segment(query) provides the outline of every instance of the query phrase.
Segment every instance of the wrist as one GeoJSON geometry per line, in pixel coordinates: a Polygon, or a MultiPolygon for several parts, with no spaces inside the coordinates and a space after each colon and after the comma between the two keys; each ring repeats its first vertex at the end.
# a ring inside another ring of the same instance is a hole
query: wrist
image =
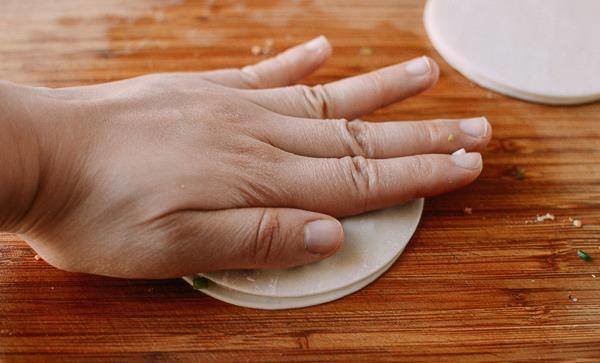
{"type": "Polygon", "coordinates": [[[41,170],[39,146],[39,134],[36,129],[36,123],[30,115],[31,108],[35,105],[31,102],[33,97],[32,89],[7,82],[0,81],[0,218],[0,231],[19,232],[23,220],[34,203],[39,183],[41,170]]]}

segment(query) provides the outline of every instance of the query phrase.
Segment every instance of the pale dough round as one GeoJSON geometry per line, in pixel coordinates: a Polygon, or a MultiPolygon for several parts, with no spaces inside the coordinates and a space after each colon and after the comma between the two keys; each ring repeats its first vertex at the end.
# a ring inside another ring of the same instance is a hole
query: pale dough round
{"type": "MultiPolygon", "coordinates": [[[[311,295],[300,297],[280,297],[253,295],[241,292],[224,287],[215,283],[212,283],[207,287],[200,290],[210,296],[217,299],[234,305],[251,308],[270,310],[300,308],[329,302],[340,298],[355,292],[371,283],[387,270],[395,261],[399,255],[395,259],[375,273],[361,280],[343,288],[315,295],[311,295]]],[[[193,285],[193,277],[183,277],[187,282],[193,285]]]]}
{"type": "Polygon", "coordinates": [[[429,0],[425,6],[424,22],[427,33],[434,47],[447,62],[469,79],[482,86],[507,95],[531,101],[550,104],[577,104],[600,100],[600,0],[429,0]]]}
{"type": "Polygon", "coordinates": [[[423,200],[417,200],[407,204],[344,219],[342,223],[345,236],[343,247],[334,256],[313,264],[280,270],[243,270],[223,271],[201,274],[206,278],[222,286],[242,292],[255,295],[281,297],[296,297],[320,294],[348,286],[376,272],[402,252],[410,239],[419,221],[422,209],[423,200]]]}
{"type": "MultiPolygon", "coordinates": [[[[399,206],[344,219],[342,223],[345,235],[343,247],[333,256],[315,264],[282,270],[240,270],[216,272],[200,274],[211,281],[208,288],[203,290],[208,294],[217,298],[237,305],[269,309],[274,309],[307,306],[327,302],[349,294],[365,286],[387,270],[404,249],[416,229],[420,219],[424,202],[422,198],[399,206]]],[[[191,283],[193,276],[188,276],[185,280],[191,283]]]]}

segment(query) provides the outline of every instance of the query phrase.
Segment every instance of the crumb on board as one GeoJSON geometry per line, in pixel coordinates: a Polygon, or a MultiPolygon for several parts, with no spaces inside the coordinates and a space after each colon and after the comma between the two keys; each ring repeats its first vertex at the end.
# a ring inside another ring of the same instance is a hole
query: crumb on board
{"type": "Polygon", "coordinates": [[[260,55],[262,50],[260,46],[256,45],[255,45],[251,47],[251,54],[255,56],[256,56],[260,55]]]}
{"type": "Polygon", "coordinates": [[[555,216],[553,214],[547,213],[544,215],[537,215],[535,221],[538,222],[543,222],[546,220],[555,220],[555,216]]]}
{"type": "Polygon", "coordinates": [[[522,180],[525,179],[526,175],[525,173],[525,169],[522,168],[518,166],[514,166],[509,172],[509,175],[518,180],[522,180]]]}
{"type": "Polygon", "coordinates": [[[451,142],[455,140],[455,138],[453,134],[449,134],[447,139],[450,143],[451,142]]]}
{"type": "Polygon", "coordinates": [[[369,56],[373,55],[373,49],[369,47],[361,47],[359,50],[359,55],[364,56],[369,56]]]}
{"type": "Polygon", "coordinates": [[[271,52],[274,44],[274,40],[270,38],[267,38],[264,42],[262,46],[260,45],[256,45],[252,46],[250,50],[252,55],[256,56],[263,55],[269,55],[271,52]]]}
{"type": "Polygon", "coordinates": [[[596,278],[596,275],[594,274],[590,275],[594,278],[596,278]]]}
{"type": "Polygon", "coordinates": [[[570,301],[575,302],[579,301],[578,300],[578,298],[577,297],[573,295],[569,295],[568,297],[570,301]]]}
{"type": "Polygon", "coordinates": [[[473,209],[469,207],[465,207],[464,209],[463,207],[463,213],[470,215],[472,214],[473,210],[473,209]]]}
{"type": "Polygon", "coordinates": [[[572,222],[573,226],[577,228],[581,228],[582,227],[582,223],[581,220],[575,219],[572,222]]]}
{"type": "Polygon", "coordinates": [[[35,260],[37,261],[41,260],[41,258],[37,253],[34,257],[35,260]]]}
{"type": "Polygon", "coordinates": [[[154,18],[155,22],[159,23],[165,20],[165,14],[162,12],[157,12],[154,14],[154,18]]]}

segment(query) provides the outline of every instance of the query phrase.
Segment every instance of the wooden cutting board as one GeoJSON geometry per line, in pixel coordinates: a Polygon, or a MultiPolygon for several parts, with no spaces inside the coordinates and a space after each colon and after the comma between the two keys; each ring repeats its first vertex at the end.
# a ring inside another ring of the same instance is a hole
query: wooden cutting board
{"type": "Polygon", "coordinates": [[[262,58],[251,54],[251,47],[271,42],[275,52],[323,33],[334,45],[334,57],[306,83],[327,82],[425,54],[439,61],[442,71],[439,86],[423,95],[381,110],[370,120],[413,120],[487,115],[494,128],[494,138],[484,155],[485,167],[481,178],[468,188],[427,200],[422,224],[402,257],[381,279],[353,295],[325,305],[291,311],[260,311],[231,306],[193,291],[182,281],[130,281],[62,272],[34,259],[34,252],[16,236],[0,234],[0,360],[129,360],[135,356],[151,360],[187,359],[245,361],[308,360],[419,360],[600,359],[600,104],[575,107],[549,107],[518,101],[478,88],[448,67],[431,48],[421,23],[423,1],[283,1],[35,0],[3,0],[0,4],[0,78],[35,85],[57,87],[115,80],[151,72],[200,70],[249,64],[262,58]],[[587,263],[577,257],[576,249],[585,249],[594,259],[587,263]],[[555,221],[533,222],[537,214],[553,213],[555,221]],[[576,229],[568,218],[581,219],[583,226],[576,229]]]}

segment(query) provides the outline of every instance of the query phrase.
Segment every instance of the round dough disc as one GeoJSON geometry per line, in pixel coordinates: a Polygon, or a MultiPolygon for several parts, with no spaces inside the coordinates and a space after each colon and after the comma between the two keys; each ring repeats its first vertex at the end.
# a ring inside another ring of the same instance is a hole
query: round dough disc
{"type": "Polygon", "coordinates": [[[453,67],[474,82],[482,86],[507,95],[531,101],[550,104],[575,104],[591,102],[600,99],[600,43],[598,39],[600,32],[600,0],[429,0],[425,6],[424,21],[426,30],[433,45],[442,57],[453,67]]]}
{"type": "MultiPolygon", "coordinates": [[[[270,310],[300,308],[329,302],[343,297],[359,290],[372,282],[387,270],[395,261],[395,259],[380,270],[364,279],[346,287],[329,292],[301,297],[281,297],[263,296],[248,294],[227,288],[212,282],[207,287],[199,290],[210,296],[217,299],[234,305],[251,308],[270,310]]],[[[184,279],[193,286],[193,277],[184,277],[184,279]]]]}
{"type": "MultiPolygon", "coordinates": [[[[335,299],[353,292],[368,284],[387,269],[402,252],[415,231],[420,219],[424,202],[422,198],[399,206],[344,219],[342,223],[345,235],[343,247],[334,255],[322,261],[310,265],[281,270],[237,270],[206,273],[200,274],[213,282],[206,293],[229,302],[240,296],[231,297],[234,293],[259,297],[281,299],[314,297],[314,299],[305,299],[303,303],[294,303],[285,307],[295,307],[311,305],[335,299]]],[[[189,277],[185,280],[189,282],[194,278],[189,277]]],[[[251,304],[235,303],[244,306],[251,304]]],[[[254,303],[254,307],[258,307],[259,303],[254,303]]]]}
{"type": "Polygon", "coordinates": [[[319,294],[339,289],[355,283],[376,272],[398,256],[406,246],[419,222],[423,205],[423,200],[417,200],[407,204],[344,219],[342,223],[345,235],[343,247],[334,255],[317,263],[283,270],[244,270],[222,271],[201,274],[206,278],[222,286],[244,293],[263,296],[284,297],[298,297],[319,294]]]}

